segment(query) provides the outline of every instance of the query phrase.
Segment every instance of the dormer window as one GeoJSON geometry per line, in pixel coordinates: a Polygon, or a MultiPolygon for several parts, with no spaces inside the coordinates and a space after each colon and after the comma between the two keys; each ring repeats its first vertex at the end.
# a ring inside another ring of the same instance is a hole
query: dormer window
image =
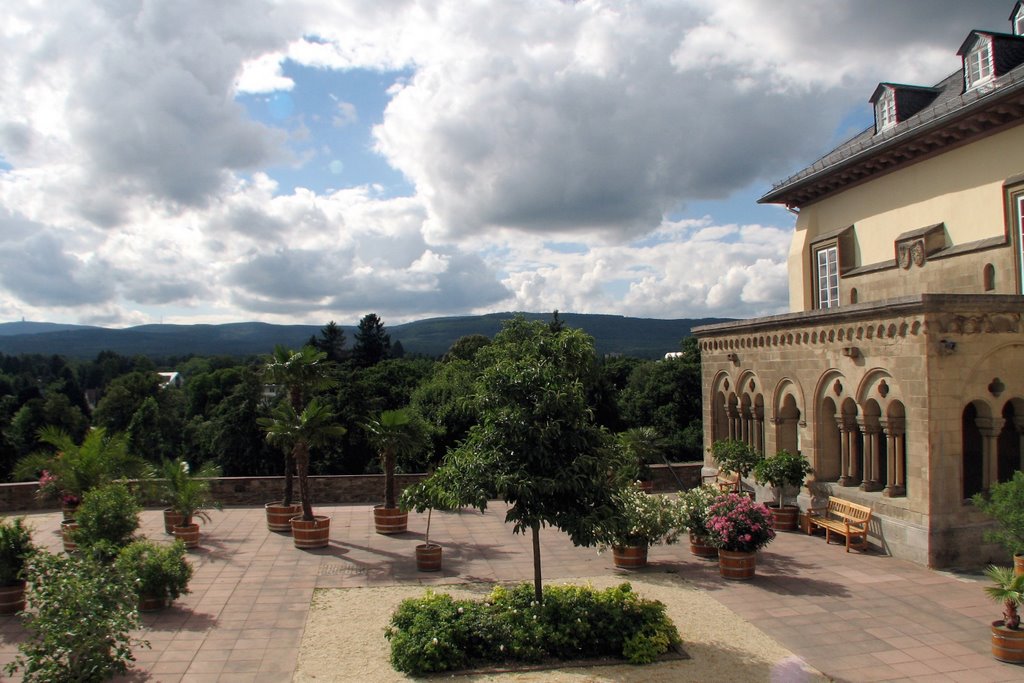
{"type": "Polygon", "coordinates": [[[1020,36],[1024,35],[1024,3],[1017,1],[1010,16],[1010,21],[1012,26],[1013,34],[1020,36]]]}
{"type": "Polygon", "coordinates": [[[896,107],[894,91],[888,87],[881,95],[876,104],[876,129],[879,131],[889,128],[897,123],[896,107]]]}
{"type": "Polygon", "coordinates": [[[987,40],[981,39],[977,43],[975,48],[964,57],[964,65],[966,84],[968,90],[975,88],[993,79],[993,69],[991,43],[987,40]]]}

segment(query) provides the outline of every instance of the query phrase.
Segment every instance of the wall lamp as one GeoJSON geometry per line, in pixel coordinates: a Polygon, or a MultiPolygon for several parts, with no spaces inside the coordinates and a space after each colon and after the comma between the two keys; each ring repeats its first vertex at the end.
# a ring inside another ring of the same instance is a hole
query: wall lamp
{"type": "Polygon", "coordinates": [[[739,358],[737,354],[733,352],[727,355],[727,359],[735,364],[739,364],[739,358]]]}

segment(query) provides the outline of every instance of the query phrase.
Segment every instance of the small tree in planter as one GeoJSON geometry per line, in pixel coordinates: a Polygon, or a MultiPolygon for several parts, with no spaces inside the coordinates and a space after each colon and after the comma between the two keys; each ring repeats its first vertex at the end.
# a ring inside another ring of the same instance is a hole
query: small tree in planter
{"type": "Polygon", "coordinates": [[[733,472],[739,474],[742,479],[748,477],[762,458],[751,446],[741,441],[733,439],[727,439],[714,442],[711,449],[712,455],[721,472],[733,472]]]}
{"type": "Polygon", "coordinates": [[[972,501],[976,507],[984,513],[994,518],[997,524],[997,529],[985,532],[985,540],[1001,544],[1013,557],[1016,573],[1024,573],[1024,472],[1017,471],[1010,481],[993,484],[987,494],[979,493],[973,496],[972,501]]]}
{"type": "Polygon", "coordinates": [[[159,484],[162,498],[179,521],[171,527],[176,538],[181,540],[187,548],[196,548],[199,543],[199,525],[195,522],[196,518],[209,522],[210,518],[208,512],[210,508],[220,509],[220,503],[213,499],[211,492],[212,479],[220,476],[220,469],[211,463],[204,464],[194,475],[187,461],[164,460],[161,466],[159,484]]]}
{"type": "Polygon", "coordinates": [[[407,407],[399,410],[384,410],[378,418],[369,421],[363,425],[369,436],[370,443],[378,450],[384,475],[384,504],[374,508],[375,525],[377,533],[386,534],[404,533],[407,528],[407,514],[398,507],[395,486],[395,473],[398,460],[426,450],[429,445],[429,436],[426,428],[419,416],[407,407]]]}
{"type": "Polygon", "coordinates": [[[330,517],[313,515],[309,477],[310,449],[321,446],[345,434],[346,429],[337,423],[335,415],[328,406],[313,398],[300,413],[296,414],[290,403],[282,403],[275,411],[273,419],[260,422],[267,431],[267,438],[270,443],[292,453],[299,482],[301,515],[292,518],[291,523],[293,535],[300,531],[295,537],[295,546],[306,549],[326,546],[329,538],[330,517]]]}
{"type": "Polygon", "coordinates": [[[776,455],[759,460],[754,468],[754,475],[757,483],[770,485],[773,489],[774,505],[770,504],[768,506],[775,518],[776,529],[791,530],[797,528],[797,515],[800,509],[794,505],[785,506],[785,494],[787,486],[799,488],[803,483],[807,475],[814,472],[802,454],[794,454],[782,449],[776,455]]]}
{"type": "Polygon", "coordinates": [[[32,542],[30,529],[24,524],[23,518],[16,518],[10,521],[4,520],[0,521],[0,614],[11,614],[21,611],[25,605],[25,582],[23,572],[26,561],[35,548],[32,542]]]}
{"type": "Polygon", "coordinates": [[[666,496],[658,494],[647,494],[636,482],[631,485],[620,488],[613,495],[615,513],[598,530],[602,547],[612,548],[615,565],[622,568],[637,568],[646,566],[649,547],[663,542],[674,543],[677,538],[681,524],[678,513],[678,506],[666,496]]]}
{"type": "Polygon", "coordinates": [[[434,509],[443,510],[452,510],[471,502],[462,500],[454,493],[437,486],[431,476],[426,479],[405,489],[399,499],[399,508],[404,511],[413,510],[418,513],[428,512],[423,544],[416,545],[417,568],[421,571],[437,571],[442,567],[442,549],[440,545],[430,542],[430,532],[432,513],[434,509]]]}
{"type": "Polygon", "coordinates": [[[193,574],[193,568],[185,558],[186,549],[183,542],[179,540],[170,545],[156,544],[147,540],[137,540],[123,548],[117,558],[115,565],[119,572],[130,580],[139,598],[139,608],[144,611],[164,608],[180,596],[189,592],[188,584],[193,574]]]}

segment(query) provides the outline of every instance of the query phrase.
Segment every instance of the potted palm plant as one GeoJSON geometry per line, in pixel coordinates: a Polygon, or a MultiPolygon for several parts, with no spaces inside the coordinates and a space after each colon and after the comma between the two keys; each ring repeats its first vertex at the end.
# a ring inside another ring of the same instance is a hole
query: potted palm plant
{"type": "MultiPolygon", "coordinates": [[[[287,400],[295,416],[301,415],[311,394],[331,388],[337,382],[329,374],[330,363],[326,353],[307,345],[297,352],[281,345],[277,345],[264,367],[264,377],[268,382],[283,386],[287,393],[287,400]]],[[[281,500],[269,502],[265,506],[268,530],[287,533],[291,531],[291,519],[302,512],[301,505],[294,500],[294,476],[296,469],[295,450],[287,447],[284,451],[284,488],[281,500]]],[[[260,420],[266,429],[273,420],[260,420]]]]}
{"type": "Polygon", "coordinates": [[[681,527],[677,506],[667,496],[659,494],[646,494],[638,483],[618,489],[612,497],[616,513],[606,521],[598,532],[602,548],[612,548],[614,566],[621,568],[640,568],[646,566],[649,548],[662,542],[674,543],[681,527]]]}
{"type": "Polygon", "coordinates": [[[368,434],[371,445],[378,450],[384,475],[384,504],[374,507],[375,532],[382,534],[393,534],[402,533],[407,530],[408,513],[398,506],[396,493],[395,478],[396,467],[400,459],[413,455],[427,448],[428,440],[426,430],[418,415],[409,408],[396,410],[384,410],[378,418],[370,420],[363,425],[368,434]]]}
{"type": "Polygon", "coordinates": [[[785,495],[787,487],[795,487],[798,491],[808,474],[814,472],[802,454],[793,454],[786,450],[781,450],[773,456],[759,460],[754,467],[755,480],[762,485],[768,484],[773,489],[774,503],[767,506],[774,516],[776,530],[793,530],[797,528],[799,506],[785,504],[785,495]]]}
{"type": "Polygon", "coordinates": [[[993,484],[987,493],[977,493],[972,498],[973,504],[984,513],[994,518],[996,522],[996,529],[987,531],[984,536],[987,541],[1001,544],[1013,557],[1014,569],[1017,574],[1024,574],[1024,472],[1017,471],[1009,481],[993,484]]]}
{"type": "Polygon", "coordinates": [[[198,547],[200,535],[199,526],[195,520],[211,521],[207,510],[213,508],[220,509],[220,504],[211,497],[211,480],[219,476],[219,470],[213,463],[205,463],[194,475],[187,461],[166,460],[161,463],[159,484],[162,498],[172,512],[179,516],[181,521],[172,527],[173,534],[189,549],[198,547]]]}
{"type": "Polygon", "coordinates": [[[32,542],[30,529],[24,524],[23,518],[16,518],[9,521],[0,519],[0,614],[13,614],[25,609],[25,582],[23,572],[27,558],[36,549],[32,542]]]}
{"type": "Polygon", "coordinates": [[[139,597],[139,611],[151,611],[164,608],[180,596],[189,592],[188,585],[193,573],[193,568],[185,558],[186,549],[183,542],[176,539],[172,545],[157,544],[147,540],[136,540],[123,548],[116,559],[115,566],[119,573],[131,581],[139,597]]]}
{"type": "Polygon", "coordinates": [[[296,413],[290,402],[282,402],[275,411],[273,419],[261,422],[267,431],[267,440],[293,455],[299,487],[301,513],[291,518],[290,523],[295,546],[302,549],[325,547],[328,543],[330,532],[330,517],[313,513],[309,480],[310,451],[344,435],[347,430],[336,422],[336,417],[330,407],[313,398],[300,413],[296,413]]]}
{"type": "Polygon", "coordinates": [[[1003,605],[1003,619],[991,623],[992,652],[994,657],[1001,661],[1019,664],[1024,663],[1024,630],[1020,629],[1019,607],[1024,601],[1024,575],[1015,573],[1011,568],[991,566],[986,569],[986,574],[995,584],[985,587],[985,591],[993,600],[1003,605]]]}
{"type": "Polygon", "coordinates": [[[639,482],[643,490],[649,492],[655,487],[649,465],[661,452],[664,442],[656,429],[648,426],[631,428],[616,435],[615,465],[616,467],[615,478],[620,486],[639,482]]]}

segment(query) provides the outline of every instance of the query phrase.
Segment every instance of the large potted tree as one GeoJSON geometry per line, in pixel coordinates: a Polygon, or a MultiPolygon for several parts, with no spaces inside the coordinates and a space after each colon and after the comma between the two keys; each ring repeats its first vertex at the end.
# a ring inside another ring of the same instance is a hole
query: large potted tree
{"type": "Polygon", "coordinates": [[[282,402],[275,411],[272,419],[263,423],[267,431],[267,438],[270,443],[290,453],[295,463],[296,475],[299,483],[300,513],[289,519],[295,546],[302,549],[310,549],[324,547],[328,544],[330,532],[330,517],[323,515],[314,515],[309,479],[310,451],[344,435],[346,429],[336,422],[336,417],[330,407],[313,398],[299,414],[295,412],[290,402],[282,402]]]}
{"type": "Polygon", "coordinates": [[[664,445],[664,440],[655,428],[648,426],[630,428],[617,434],[615,442],[615,456],[616,461],[615,474],[616,484],[620,486],[630,485],[635,482],[639,482],[642,489],[648,493],[654,489],[653,477],[649,466],[660,454],[664,445]]]}
{"type": "Polygon", "coordinates": [[[408,407],[397,410],[385,410],[376,418],[369,420],[363,425],[368,435],[371,445],[378,451],[384,476],[384,503],[374,507],[375,531],[380,534],[393,534],[402,533],[407,530],[408,512],[398,507],[395,479],[396,468],[399,460],[412,456],[428,448],[428,436],[424,424],[417,414],[408,407]]]}
{"type": "Polygon", "coordinates": [[[772,486],[774,502],[766,505],[774,516],[776,530],[793,530],[797,528],[799,509],[798,505],[785,505],[785,496],[787,487],[795,487],[798,492],[808,474],[814,472],[802,454],[781,450],[773,456],[759,460],[754,468],[754,477],[759,484],[772,486]]]}
{"type": "Polygon", "coordinates": [[[756,451],[748,444],[742,441],[734,439],[726,439],[714,442],[711,449],[712,456],[719,469],[719,475],[726,473],[736,473],[739,477],[736,492],[741,492],[742,486],[742,479],[747,478],[762,459],[761,454],[756,451]]]}
{"type": "MultiPolygon", "coordinates": [[[[287,401],[295,416],[299,416],[314,393],[330,388],[336,383],[333,377],[329,374],[330,366],[326,353],[308,345],[296,352],[281,345],[277,345],[264,367],[264,379],[273,384],[283,386],[287,394],[287,401]]],[[[284,486],[282,499],[265,504],[268,529],[277,532],[291,532],[290,520],[302,511],[301,505],[294,501],[294,477],[296,466],[294,449],[289,448],[284,450],[284,486]]],[[[270,420],[260,420],[265,429],[269,426],[270,420]]]]}
{"type": "Polygon", "coordinates": [[[973,503],[979,510],[995,519],[997,528],[984,533],[985,540],[1001,544],[1013,557],[1014,569],[1017,574],[1024,574],[1024,472],[1017,471],[1009,481],[993,484],[987,493],[977,493],[972,498],[973,503]]]}
{"type": "Polygon", "coordinates": [[[10,521],[0,519],[0,614],[13,614],[25,609],[25,589],[26,583],[23,572],[27,558],[36,549],[32,542],[30,529],[24,524],[23,518],[16,518],[10,521]]]}

